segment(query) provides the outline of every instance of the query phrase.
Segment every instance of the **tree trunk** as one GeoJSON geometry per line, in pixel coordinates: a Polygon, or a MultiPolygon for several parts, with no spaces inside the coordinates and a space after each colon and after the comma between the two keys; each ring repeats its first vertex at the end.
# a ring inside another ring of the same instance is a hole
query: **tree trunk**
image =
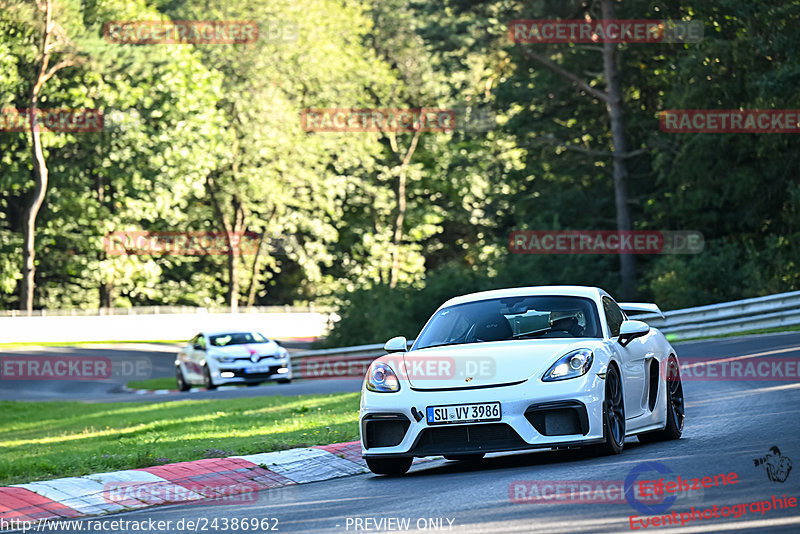
{"type": "Polygon", "coordinates": [[[231,252],[228,256],[228,269],[230,278],[226,298],[233,314],[238,312],[239,289],[239,280],[238,276],[239,272],[239,264],[238,251],[231,250],[231,252]]]}
{"type": "MultiPolygon", "coordinates": [[[[617,231],[631,231],[631,220],[628,202],[627,189],[628,174],[626,160],[632,154],[628,153],[625,138],[624,113],[617,61],[617,44],[604,41],[602,51],[605,77],[607,85],[606,91],[601,91],[589,85],[578,76],[525,46],[520,48],[521,54],[565,79],[587,94],[605,103],[609,114],[613,148],[611,155],[613,160],[613,178],[617,231]]],[[[621,298],[626,299],[633,298],[636,286],[634,256],[629,254],[620,254],[621,298]]],[[[614,0],[602,0],[602,19],[615,19],[614,0]]]]}
{"type": "MultiPolygon", "coordinates": [[[[399,254],[400,245],[403,235],[403,227],[406,210],[406,192],[407,172],[409,164],[417,146],[421,130],[415,131],[410,146],[401,162],[398,179],[397,198],[397,205],[393,236],[392,261],[390,275],[390,287],[395,288],[398,282],[400,261],[399,254]]],[[[396,138],[393,134],[390,138],[393,151],[399,155],[399,150],[396,142],[396,138]]]]}
{"type": "Polygon", "coordinates": [[[253,260],[251,271],[251,278],[249,287],[247,293],[247,306],[251,308],[254,304],[258,287],[258,281],[260,269],[260,262],[263,246],[268,228],[272,228],[276,218],[277,206],[273,206],[270,215],[266,220],[267,222],[260,235],[256,251],[253,260]]]}
{"type": "Polygon", "coordinates": [[[47,0],[43,3],[37,2],[37,7],[44,15],[44,26],[39,53],[41,57],[41,62],[30,93],[29,122],[31,129],[33,164],[34,190],[23,217],[23,258],[20,303],[21,310],[27,311],[28,316],[32,315],[35,284],[35,240],[36,220],[47,190],[48,180],[48,171],[44,157],[40,131],[37,121],[37,115],[39,95],[44,84],[61,69],[76,64],[76,58],[66,58],[50,67],[51,54],[54,46],[53,35],[59,28],[53,20],[53,11],[52,0],[47,0]]]}
{"type": "MultiPolygon", "coordinates": [[[[617,44],[606,41],[603,45],[603,56],[604,70],[607,86],[607,109],[609,114],[613,145],[613,179],[615,199],[617,231],[626,232],[631,230],[631,221],[629,209],[627,187],[628,173],[626,161],[627,151],[625,136],[624,113],[617,61],[617,44]]],[[[620,254],[621,290],[621,299],[628,300],[634,298],[635,286],[635,275],[634,256],[630,254],[620,254]]],[[[615,19],[614,0],[602,0],[602,13],[603,19],[615,19]]]]}
{"type": "Polygon", "coordinates": [[[240,285],[239,280],[239,269],[240,265],[239,256],[241,252],[240,239],[236,239],[237,245],[233,245],[234,234],[240,236],[245,226],[245,209],[235,194],[232,198],[231,202],[234,218],[233,223],[223,210],[218,197],[218,191],[217,184],[210,174],[207,178],[207,188],[211,197],[214,208],[217,213],[225,233],[229,252],[227,262],[229,282],[226,294],[226,300],[233,314],[238,311],[240,285]]]}
{"type": "Polygon", "coordinates": [[[251,270],[251,275],[249,287],[247,293],[247,299],[246,303],[247,307],[251,307],[254,305],[257,289],[257,280],[259,269],[259,261],[264,240],[266,233],[266,229],[264,229],[260,235],[251,270]]]}
{"type": "Polygon", "coordinates": [[[48,182],[48,171],[44,157],[41,140],[41,134],[37,121],[38,99],[39,93],[48,76],[50,37],[52,29],[52,7],[49,0],[45,7],[45,26],[41,46],[41,64],[32,88],[30,97],[29,122],[31,130],[33,164],[34,190],[29,204],[26,208],[23,220],[23,258],[20,306],[30,317],[32,313],[35,282],[35,240],[36,218],[43,202],[48,182]]]}
{"type": "Polygon", "coordinates": [[[30,101],[30,121],[32,141],[32,151],[34,163],[33,170],[35,185],[33,194],[30,203],[27,207],[23,223],[23,264],[21,298],[21,309],[27,311],[28,316],[32,314],[33,307],[35,266],[35,237],[36,219],[44,199],[48,181],[48,171],[42,150],[41,135],[37,122],[36,113],[38,106],[38,82],[30,101]]]}
{"type": "Polygon", "coordinates": [[[101,282],[99,289],[99,307],[102,309],[109,309],[112,307],[113,295],[113,290],[114,288],[113,283],[109,283],[101,282]]]}
{"type": "Polygon", "coordinates": [[[223,217],[223,224],[225,228],[226,235],[229,252],[228,259],[229,284],[227,295],[227,300],[233,314],[238,312],[240,284],[239,281],[239,276],[241,245],[240,242],[242,232],[244,225],[244,210],[238,201],[235,196],[233,199],[234,211],[234,221],[232,225],[227,218],[223,217]],[[239,236],[236,240],[237,246],[233,245],[234,236],[239,236]]]}

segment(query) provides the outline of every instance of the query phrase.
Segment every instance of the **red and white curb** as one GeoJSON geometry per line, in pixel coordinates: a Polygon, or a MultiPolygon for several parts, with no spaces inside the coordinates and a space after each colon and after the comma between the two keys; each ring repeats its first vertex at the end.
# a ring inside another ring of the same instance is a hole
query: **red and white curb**
{"type": "Polygon", "coordinates": [[[153,506],[197,501],[230,503],[232,496],[247,494],[253,496],[257,491],[360,474],[369,472],[361,455],[360,441],[225,458],[197,460],[138,469],[119,471],[0,487],[0,521],[35,521],[105,514],[153,506]]]}

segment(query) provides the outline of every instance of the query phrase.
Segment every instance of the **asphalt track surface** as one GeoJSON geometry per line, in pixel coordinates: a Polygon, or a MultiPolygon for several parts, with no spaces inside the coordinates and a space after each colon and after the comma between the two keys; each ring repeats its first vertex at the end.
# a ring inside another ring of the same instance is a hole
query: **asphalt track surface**
{"type": "MultiPolygon", "coordinates": [[[[578,449],[489,456],[476,466],[438,460],[414,466],[407,476],[396,478],[363,475],[259,492],[251,502],[236,504],[192,504],[171,506],[107,516],[98,519],[144,522],[138,531],[131,524],[93,528],[90,519],[80,520],[84,528],[63,528],[58,532],[331,532],[399,532],[397,520],[409,520],[407,532],[521,533],[632,532],[630,518],[651,518],[643,503],[630,504],[618,494],[603,494],[622,502],[575,501],[570,498],[565,483],[622,486],[629,475],[644,481],[665,477],[699,478],[736,472],[736,483],[677,494],[677,500],[651,505],[658,515],[686,512],[725,507],[763,501],[785,495],[800,500],[800,466],[789,471],[783,482],[769,480],[764,465],[756,466],[754,460],[765,456],[773,445],[779,447],[783,457],[800,463],[800,381],[730,380],[684,381],[687,417],[683,437],[676,441],[639,445],[637,438],[629,438],[621,456],[594,457],[578,449]],[[535,502],[514,502],[515,490],[522,481],[536,482],[543,496],[548,482],[561,481],[558,498],[535,502]],[[168,529],[152,529],[146,521],[173,521],[168,529]],[[243,530],[241,521],[260,526],[243,530]],[[662,476],[654,468],[671,473],[662,476]],[[237,518],[238,529],[231,528],[237,518]]],[[[757,358],[800,358],[800,332],[676,344],[679,357],[718,360],[732,357],[757,358]]],[[[739,517],[696,519],[682,526],[637,528],[646,532],[800,532],[800,502],[797,507],[762,512],[748,505],[747,512],[739,517]]]]}

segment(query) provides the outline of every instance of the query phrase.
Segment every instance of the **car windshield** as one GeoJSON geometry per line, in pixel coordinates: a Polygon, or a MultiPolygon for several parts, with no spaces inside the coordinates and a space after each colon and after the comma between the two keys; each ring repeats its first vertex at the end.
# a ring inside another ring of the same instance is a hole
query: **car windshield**
{"type": "Polygon", "coordinates": [[[222,347],[226,346],[253,343],[267,343],[268,341],[265,337],[258,333],[251,333],[230,333],[210,336],[210,342],[212,346],[222,347]]]}
{"type": "Polygon", "coordinates": [[[527,296],[484,300],[450,306],[437,312],[419,335],[414,349],[422,349],[437,346],[518,339],[545,338],[602,338],[600,323],[594,302],[587,298],[563,296],[527,296]]]}

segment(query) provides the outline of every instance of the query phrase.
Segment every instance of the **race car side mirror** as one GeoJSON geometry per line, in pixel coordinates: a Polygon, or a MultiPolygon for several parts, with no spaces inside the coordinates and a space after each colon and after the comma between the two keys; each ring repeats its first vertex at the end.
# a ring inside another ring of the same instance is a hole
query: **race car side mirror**
{"type": "Polygon", "coordinates": [[[620,328],[620,333],[617,341],[624,347],[628,345],[632,340],[646,335],[649,333],[650,329],[649,325],[641,321],[631,320],[622,321],[620,328]]]}
{"type": "Polygon", "coordinates": [[[402,352],[407,352],[407,339],[403,336],[397,336],[387,341],[384,346],[384,350],[389,353],[402,352]]]}

